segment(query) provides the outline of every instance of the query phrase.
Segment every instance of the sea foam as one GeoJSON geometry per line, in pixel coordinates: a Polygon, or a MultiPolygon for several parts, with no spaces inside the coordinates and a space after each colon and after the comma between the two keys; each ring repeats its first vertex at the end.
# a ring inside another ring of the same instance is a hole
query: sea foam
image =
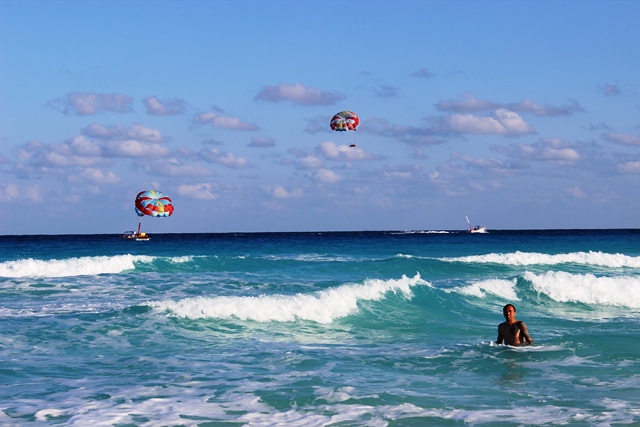
{"type": "Polygon", "coordinates": [[[385,280],[375,279],[367,280],[362,284],[349,284],[308,294],[284,295],[239,296],[199,297],[182,299],[177,301],[171,300],[148,302],[147,305],[159,311],[167,311],[172,315],[183,318],[196,319],[210,318],[217,319],[235,318],[260,322],[291,322],[297,319],[327,324],[358,311],[357,301],[380,300],[389,292],[400,293],[407,298],[412,298],[411,286],[430,284],[422,279],[418,273],[413,278],[403,277],[397,280],[385,280]]]}
{"type": "Polygon", "coordinates": [[[148,256],[119,255],[115,256],[106,256],[84,257],[61,259],[43,260],[31,259],[24,259],[13,261],[7,261],[0,263],[0,277],[10,277],[14,278],[25,277],[66,277],[87,275],[110,274],[116,274],[128,270],[134,270],[136,262],[143,262],[147,263],[151,262],[155,258],[148,256]]]}
{"type": "Polygon", "coordinates": [[[483,263],[489,263],[509,265],[552,265],[570,263],[588,265],[592,265],[615,268],[625,267],[640,268],[640,257],[591,251],[587,252],[578,252],[563,254],[557,254],[553,255],[541,253],[530,253],[517,251],[513,253],[496,253],[481,255],[445,258],[439,258],[443,261],[454,262],[483,263]]]}

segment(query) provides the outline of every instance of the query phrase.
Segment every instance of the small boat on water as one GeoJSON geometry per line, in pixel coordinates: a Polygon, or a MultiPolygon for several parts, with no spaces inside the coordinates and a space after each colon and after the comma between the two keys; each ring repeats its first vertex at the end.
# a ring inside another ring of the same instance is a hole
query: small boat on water
{"type": "Polygon", "coordinates": [[[472,233],[487,233],[486,226],[472,226],[471,222],[469,221],[468,216],[465,216],[469,227],[469,232],[472,233]]]}
{"type": "Polygon", "coordinates": [[[121,238],[125,240],[146,241],[150,240],[150,238],[145,232],[125,231],[121,236],[121,238]]]}

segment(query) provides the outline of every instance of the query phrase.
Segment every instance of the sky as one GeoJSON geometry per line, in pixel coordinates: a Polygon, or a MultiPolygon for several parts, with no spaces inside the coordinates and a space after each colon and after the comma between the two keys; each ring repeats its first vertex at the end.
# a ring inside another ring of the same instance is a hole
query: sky
{"type": "Polygon", "coordinates": [[[467,215],[473,224],[495,229],[639,228],[640,199],[640,2],[628,0],[500,1],[431,0],[419,1],[200,1],[192,0],[120,1],[0,0],[0,235],[41,234],[109,234],[137,228],[134,200],[139,191],[155,189],[171,197],[175,210],[171,218],[142,218],[142,231],[164,233],[398,230],[464,230],[467,215]],[[345,109],[359,114],[358,131],[334,132],[329,125],[332,115],[345,109]]]}

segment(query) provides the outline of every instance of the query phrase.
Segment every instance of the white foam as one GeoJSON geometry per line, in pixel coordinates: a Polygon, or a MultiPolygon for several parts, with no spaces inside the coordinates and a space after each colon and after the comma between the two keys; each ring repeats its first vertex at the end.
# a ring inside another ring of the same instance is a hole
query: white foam
{"type": "Polygon", "coordinates": [[[467,256],[463,257],[439,258],[443,261],[454,262],[485,263],[491,263],[509,265],[552,265],[568,263],[599,266],[615,268],[625,267],[640,268],[640,257],[621,254],[612,254],[600,252],[578,252],[552,255],[543,253],[530,253],[517,251],[513,253],[494,253],[483,255],[467,256]]]}
{"type": "Polygon", "coordinates": [[[0,263],[0,277],[66,277],[87,275],[110,274],[114,274],[129,270],[134,270],[136,262],[150,262],[155,258],[148,256],[137,256],[126,254],[128,255],[83,257],[63,259],[42,260],[32,259],[24,259],[13,261],[7,261],[0,263]]]}
{"type": "Polygon", "coordinates": [[[401,293],[407,298],[412,298],[411,286],[428,285],[418,274],[413,278],[403,277],[398,280],[383,280],[375,279],[367,280],[362,284],[349,284],[309,294],[246,296],[237,297],[233,296],[205,297],[188,298],[176,301],[168,300],[146,303],[158,311],[167,311],[175,316],[192,319],[213,318],[234,318],[263,322],[291,322],[297,319],[313,321],[319,323],[330,323],[339,318],[358,312],[358,301],[382,299],[388,292],[401,293]]]}
{"type": "Polygon", "coordinates": [[[508,300],[520,300],[515,291],[517,280],[515,278],[510,280],[500,279],[492,279],[476,282],[465,286],[453,288],[449,290],[445,290],[445,292],[456,292],[461,294],[484,298],[487,293],[502,297],[508,300]]]}
{"type": "Polygon", "coordinates": [[[592,274],[572,274],[560,271],[549,271],[544,274],[535,274],[531,272],[525,272],[524,278],[532,283],[534,290],[545,295],[558,302],[575,302],[579,303],[605,305],[635,308],[640,308],[640,277],[632,276],[598,277],[592,274]]]}

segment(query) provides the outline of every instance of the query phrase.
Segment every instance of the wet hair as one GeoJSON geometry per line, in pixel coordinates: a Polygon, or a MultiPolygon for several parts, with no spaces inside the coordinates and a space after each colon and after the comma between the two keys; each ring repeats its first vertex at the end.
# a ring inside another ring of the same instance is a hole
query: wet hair
{"type": "Polygon", "coordinates": [[[516,307],[512,304],[506,304],[503,308],[503,313],[504,311],[507,307],[512,307],[514,310],[514,312],[517,312],[516,307]]]}

